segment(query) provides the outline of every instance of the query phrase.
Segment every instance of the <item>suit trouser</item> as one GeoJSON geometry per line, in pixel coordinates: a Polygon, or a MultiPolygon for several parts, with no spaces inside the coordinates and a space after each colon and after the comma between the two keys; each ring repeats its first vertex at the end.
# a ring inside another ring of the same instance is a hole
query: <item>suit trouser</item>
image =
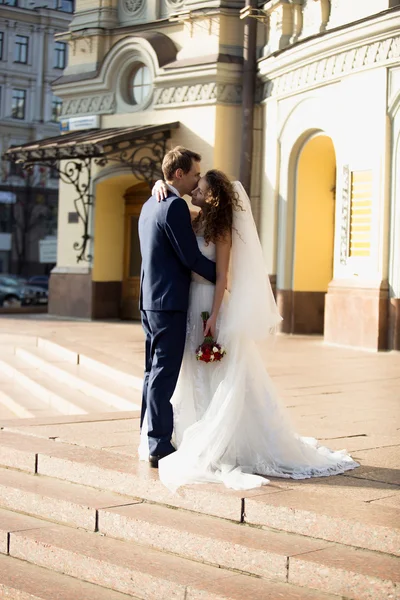
{"type": "Polygon", "coordinates": [[[173,448],[171,441],[173,430],[173,409],[170,401],[175,389],[182,363],[186,334],[187,313],[178,311],[145,311],[141,310],[143,328],[145,333],[145,373],[143,387],[141,425],[146,412],[148,424],[149,453],[153,455],[161,455],[170,453],[173,448]]]}

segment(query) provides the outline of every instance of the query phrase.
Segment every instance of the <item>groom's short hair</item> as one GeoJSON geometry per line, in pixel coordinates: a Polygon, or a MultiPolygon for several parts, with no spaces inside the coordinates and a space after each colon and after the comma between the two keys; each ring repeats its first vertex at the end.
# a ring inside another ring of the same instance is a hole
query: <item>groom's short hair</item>
{"type": "Polygon", "coordinates": [[[177,169],[181,169],[186,174],[191,170],[193,161],[197,162],[201,162],[201,157],[199,154],[181,146],[177,146],[168,152],[163,159],[162,169],[165,180],[170,181],[174,178],[175,173],[177,169]]]}

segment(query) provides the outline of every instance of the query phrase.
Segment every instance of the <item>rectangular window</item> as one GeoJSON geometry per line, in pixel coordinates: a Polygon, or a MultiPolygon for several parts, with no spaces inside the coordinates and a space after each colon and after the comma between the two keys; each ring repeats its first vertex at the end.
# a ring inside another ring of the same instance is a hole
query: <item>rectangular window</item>
{"type": "Polygon", "coordinates": [[[65,43],[57,41],[55,43],[55,49],[54,62],[53,67],[57,69],[64,69],[66,65],[66,43],[65,43]]]}
{"type": "Polygon", "coordinates": [[[26,103],[26,97],[27,93],[26,90],[13,89],[12,94],[12,111],[11,116],[15,119],[21,119],[21,120],[25,119],[26,103]]]}
{"type": "Polygon", "coordinates": [[[12,176],[19,177],[23,177],[24,173],[24,171],[21,164],[20,163],[16,163],[12,161],[12,162],[9,163],[9,175],[12,176]]]}
{"type": "Polygon", "coordinates": [[[61,99],[57,97],[53,97],[52,102],[52,111],[51,120],[54,122],[58,122],[61,115],[62,105],[62,101],[61,99]]]}
{"type": "Polygon", "coordinates": [[[0,0],[0,4],[2,4],[10,6],[17,7],[18,5],[18,1],[16,0],[0,0]]]}
{"type": "Polygon", "coordinates": [[[26,64],[28,61],[28,50],[29,38],[21,35],[17,35],[15,39],[15,47],[14,62],[26,64]]]}
{"type": "Polygon", "coordinates": [[[4,46],[4,32],[1,32],[0,30],[0,60],[4,59],[3,58],[4,46]]]}
{"type": "Polygon", "coordinates": [[[56,0],[57,10],[58,10],[69,13],[73,13],[74,11],[74,0],[56,0]]]}

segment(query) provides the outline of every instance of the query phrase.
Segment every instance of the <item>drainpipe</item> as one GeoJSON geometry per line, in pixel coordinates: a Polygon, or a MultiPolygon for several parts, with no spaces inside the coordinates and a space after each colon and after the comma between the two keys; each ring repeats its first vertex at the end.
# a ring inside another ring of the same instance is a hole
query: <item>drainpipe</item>
{"type": "MultiPolygon", "coordinates": [[[[244,59],[243,70],[242,123],[241,153],[240,160],[240,180],[250,197],[251,174],[253,142],[253,119],[255,99],[256,78],[257,20],[253,17],[247,17],[244,22],[244,31],[243,54],[244,59]]],[[[258,0],[246,0],[246,8],[254,9],[258,9],[258,0]]]]}

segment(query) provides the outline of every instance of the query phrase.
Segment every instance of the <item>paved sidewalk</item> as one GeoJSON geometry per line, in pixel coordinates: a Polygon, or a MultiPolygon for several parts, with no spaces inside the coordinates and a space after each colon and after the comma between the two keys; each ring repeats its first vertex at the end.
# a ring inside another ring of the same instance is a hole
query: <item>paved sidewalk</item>
{"type": "MultiPolygon", "coordinates": [[[[313,493],[327,493],[378,505],[400,508],[400,353],[374,353],[326,346],[320,337],[297,337],[277,336],[269,346],[262,349],[268,371],[278,390],[283,403],[288,407],[296,428],[300,434],[315,437],[335,449],[345,448],[362,464],[361,468],[338,477],[316,479],[300,482],[279,480],[279,486],[291,488],[298,485],[313,493]]],[[[137,373],[143,366],[143,337],[140,325],[134,323],[114,322],[90,322],[51,318],[46,315],[36,315],[28,317],[0,317],[0,334],[41,336],[69,346],[74,345],[87,349],[93,357],[106,354],[114,361],[120,361],[125,369],[137,373]]],[[[110,434],[118,429],[118,420],[110,422],[110,434]]]]}

